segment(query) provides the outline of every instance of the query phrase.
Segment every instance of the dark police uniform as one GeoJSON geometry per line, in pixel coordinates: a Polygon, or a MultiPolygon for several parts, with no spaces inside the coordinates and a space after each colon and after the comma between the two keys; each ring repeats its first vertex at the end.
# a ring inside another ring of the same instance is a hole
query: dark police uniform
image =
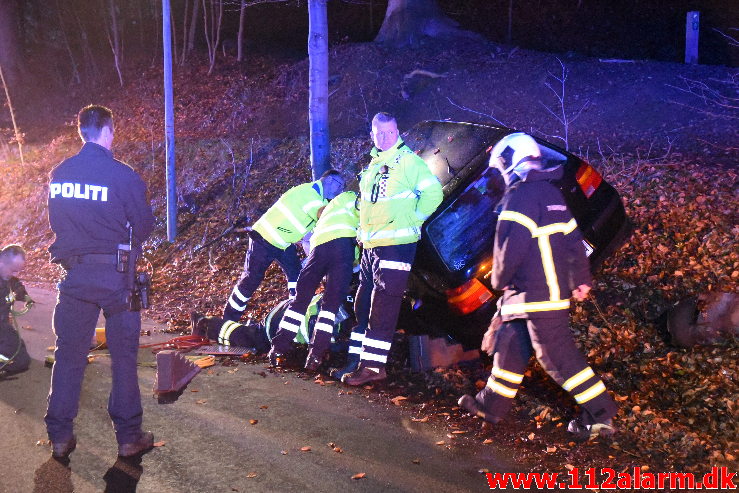
{"type": "Polygon", "coordinates": [[[87,357],[100,309],[106,318],[106,339],[112,362],[112,386],[108,407],[119,445],[138,441],[141,432],[142,412],[136,367],[141,320],[139,312],[129,311],[127,299],[131,291],[125,274],[116,271],[116,253],[118,245],[128,241],[128,224],[133,228],[134,249],[148,238],[154,226],[154,219],[147,197],[145,184],[132,168],[114,159],[111,152],[98,144],[86,142],[77,155],[64,161],[51,172],[48,203],[50,226],[57,237],[49,249],[52,260],[65,268],[66,274],[58,285],[59,295],[53,319],[56,344],[47,412],[45,418],[49,438],[53,442],[64,442],[72,437],[87,357]]]}
{"type": "Polygon", "coordinates": [[[535,354],[540,364],[555,381],[573,396],[582,409],[582,424],[604,423],[616,414],[616,405],[577,347],[569,328],[570,293],[579,286],[590,283],[591,277],[580,231],[559,190],[548,181],[561,178],[563,171],[561,167],[551,171],[530,171],[524,180],[515,183],[509,187],[502,201],[502,209],[497,222],[491,283],[493,288],[505,291],[499,305],[503,323],[494,336],[493,354],[494,364],[487,386],[474,397],[490,417],[500,418],[509,410],[522,380],[531,355],[535,354]]]}
{"type": "Polygon", "coordinates": [[[14,328],[10,320],[10,311],[15,300],[23,301],[27,295],[25,288],[19,279],[12,277],[8,280],[0,279],[0,371],[6,371],[10,373],[22,372],[29,368],[31,359],[26,349],[24,342],[19,334],[14,328]]]}

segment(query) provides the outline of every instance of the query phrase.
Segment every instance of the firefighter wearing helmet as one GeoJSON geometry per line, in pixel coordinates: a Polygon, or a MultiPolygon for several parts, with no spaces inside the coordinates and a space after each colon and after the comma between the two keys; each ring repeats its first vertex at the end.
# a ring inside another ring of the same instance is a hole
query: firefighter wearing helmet
{"type": "Polygon", "coordinates": [[[563,166],[544,167],[540,147],[532,137],[523,133],[513,133],[500,140],[491,152],[490,167],[498,169],[505,181],[506,189],[496,227],[491,283],[493,288],[503,291],[498,310],[483,341],[483,349],[493,356],[493,369],[485,387],[475,396],[463,395],[458,402],[467,411],[493,423],[499,422],[511,407],[531,355],[535,354],[542,367],[559,385],[572,395],[581,408],[581,415],[569,423],[568,430],[581,440],[614,434],[612,419],[616,412],[616,405],[577,347],[569,328],[570,297],[582,302],[590,290],[591,276],[581,234],[560,190],[552,182],[563,177],[563,166]]]}

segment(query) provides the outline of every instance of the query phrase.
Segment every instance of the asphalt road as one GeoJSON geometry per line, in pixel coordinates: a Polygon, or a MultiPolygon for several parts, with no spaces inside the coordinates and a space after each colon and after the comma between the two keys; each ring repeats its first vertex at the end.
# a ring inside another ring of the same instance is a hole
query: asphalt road
{"type": "MultiPolygon", "coordinates": [[[[88,365],[76,427],[78,445],[67,467],[50,458],[43,420],[51,370],[42,363],[54,341],[50,322],[56,293],[31,288],[31,296],[39,302],[33,310],[21,318],[22,333],[34,361],[29,372],[0,380],[0,491],[9,493],[30,492],[170,492],[293,491],[328,492],[349,491],[438,492],[487,490],[487,483],[481,469],[504,472],[523,470],[509,459],[505,450],[463,439],[449,440],[445,430],[428,423],[411,422],[409,411],[373,402],[377,396],[365,390],[352,390],[339,383],[321,386],[303,374],[270,372],[261,364],[240,364],[234,367],[215,366],[198,374],[175,402],[163,405],[151,395],[156,371],[148,366],[139,367],[139,380],[144,406],[144,427],[155,432],[155,440],[166,442],[136,462],[117,459],[115,441],[106,408],[110,382],[110,367],[104,356],[88,365]],[[363,479],[351,479],[357,473],[366,473],[363,479]],[[343,451],[335,452],[328,444],[333,443],[343,451]],[[435,445],[441,439],[450,445],[435,445]]],[[[141,363],[154,361],[150,350],[141,349],[139,357],[141,363]]],[[[157,336],[142,337],[142,343],[152,342],[157,336]]],[[[157,328],[153,323],[145,322],[145,328],[157,328]]]]}

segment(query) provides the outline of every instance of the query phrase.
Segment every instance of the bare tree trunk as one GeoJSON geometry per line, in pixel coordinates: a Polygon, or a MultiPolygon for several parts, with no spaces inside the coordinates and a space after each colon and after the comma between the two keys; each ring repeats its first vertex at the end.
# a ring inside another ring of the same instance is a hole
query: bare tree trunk
{"type": "Polygon", "coordinates": [[[19,3],[17,0],[2,0],[0,3],[0,62],[5,68],[5,75],[9,83],[14,85],[19,77],[18,73],[21,68],[18,61],[21,54],[18,33],[18,22],[20,14],[19,3]]]}
{"type": "Polygon", "coordinates": [[[195,35],[199,17],[199,13],[200,1],[194,0],[193,2],[192,15],[189,29],[188,42],[187,40],[188,53],[192,52],[194,48],[195,35]]]}
{"type": "Polygon", "coordinates": [[[418,45],[423,37],[439,38],[462,37],[476,37],[471,32],[461,30],[457,27],[457,23],[446,17],[438,7],[435,0],[389,0],[383,23],[374,41],[380,43],[391,45],[395,47],[418,45]]]}
{"type": "Polygon", "coordinates": [[[177,47],[176,28],[176,24],[174,16],[170,8],[170,18],[171,34],[171,38],[173,53],[173,60],[177,60],[178,56],[177,47]]]}
{"type": "Polygon", "coordinates": [[[108,32],[108,38],[113,54],[115,66],[121,88],[124,85],[121,70],[121,48],[120,33],[118,27],[118,20],[114,0],[109,0],[109,7],[111,22],[108,32]]]}
{"type": "Polygon", "coordinates": [[[244,28],[245,18],[246,0],[241,0],[240,8],[239,27],[237,41],[237,61],[240,62],[243,60],[243,46],[244,28]]]}
{"type": "Polygon", "coordinates": [[[93,55],[90,46],[87,32],[81,21],[76,9],[72,9],[77,23],[82,41],[83,51],[88,68],[87,70],[88,74],[88,79],[92,79],[97,80],[99,73],[99,69],[97,65],[96,59],[93,55]]]}
{"type": "Polygon", "coordinates": [[[160,40],[161,29],[162,23],[161,8],[157,8],[158,5],[161,5],[161,0],[152,0],[152,11],[154,19],[154,23],[155,27],[154,31],[156,34],[154,43],[152,46],[154,47],[153,52],[153,57],[151,63],[152,67],[156,65],[158,61],[160,61],[158,49],[155,47],[160,46],[159,38],[160,40]]]}
{"type": "Polygon", "coordinates": [[[208,49],[209,63],[209,67],[208,76],[212,73],[216,61],[217,49],[220,42],[220,35],[223,12],[223,0],[210,0],[206,6],[206,0],[202,0],[203,4],[203,10],[204,30],[208,49]]]}
{"type": "Polygon", "coordinates": [[[17,143],[21,162],[21,165],[25,165],[24,160],[22,148],[22,136],[18,128],[15,117],[14,111],[11,100],[8,87],[5,80],[3,73],[2,65],[0,63],[0,80],[2,83],[4,88],[8,106],[10,113],[15,135],[15,139],[17,143]]]}
{"type": "Polygon", "coordinates": [[[508,17],[508,26],[507,31],[506,42],[507,44],[511,44],[512,40],[512,29],[513,7],[513,0],[509,0],[508,17]]]}
{"type": "MultiPolygon", "coordinates": [[[[179,61],[180,66],[185,64],[188,49],[187,45],[188,37],[187,35],[188,31],[189,3],[189,0],[185,0],[185,3],[183,11],[183,19],[182,42],[182,55],[179,61]]],[[[194,0],[196,4],[198,0],[194,0]]]]}
{"type": "Polygon", "coordinates": [[[309,25],[308,51],[309,57],[309,113],[311,164],[313,179],[318,179],[330,166],[329,160],[330,154],[328,107],[328,28],[326,0],[308,0],[309,25]]]}
{"type": "Polygon", "coordinates": [[[72,67],[72,74],[74,79],[77,84],[81,84],[81,79],[77,64],[70,46],[68,38],[66,32],[63,20],[61,13],[61,7],[58,0],[56,0],[56,7],[57,15],[64,45],[67,52],[69,56],[72,67]]]}

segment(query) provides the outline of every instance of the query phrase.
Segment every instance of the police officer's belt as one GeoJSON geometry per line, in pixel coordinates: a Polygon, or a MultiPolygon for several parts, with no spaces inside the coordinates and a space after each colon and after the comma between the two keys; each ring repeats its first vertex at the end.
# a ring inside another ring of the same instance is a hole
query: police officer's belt
{"type": "Polygon", "coordinates": [[[65,258],[65,263],[71,266],[77,264],[117,264],[117,256],[113,254],[87,254],[85,255],[80,255],[72,256],[66,259],[65,258]]]}

